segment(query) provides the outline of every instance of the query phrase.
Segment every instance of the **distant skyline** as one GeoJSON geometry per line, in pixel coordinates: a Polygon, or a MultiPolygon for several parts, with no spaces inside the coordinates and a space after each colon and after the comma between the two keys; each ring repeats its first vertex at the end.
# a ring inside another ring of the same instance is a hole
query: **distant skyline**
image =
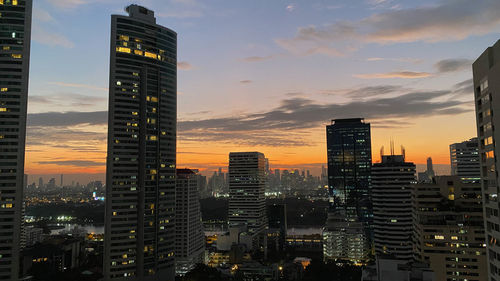
{"type": "MultiPolygon", "coordinates": [[[[472,86],[471,62],[500,38],[500,2],[492,0],[477,1],[398,1],[394,0],[316,1],[253,1],[145,0],[135,2],[155,11],[159,24],[178,31],[178,166],[211,171],[227,165],[229,151],[261,151],[270,159],[272,168],[308,167],[317,171],[326,160],[326,125],[334,118],[363,117],[372,124],[372,146],[374,162],[378,160],[381,145],[388,147],[390,138],[407,149],[407,160],[422,165],[428,156],[433,157],[436,168],[449,164],[449,144],[470,139],[476,135],[472,86]]],[[[111,14],[125,14],[123,8],[130,3],[119,0],[40,0],[34,3],[33,32],[31,52],[29,106],[26,165],[26,175],[95,173],[88,180],[105,172],[109,57],[109,30],[111,14]]]]}

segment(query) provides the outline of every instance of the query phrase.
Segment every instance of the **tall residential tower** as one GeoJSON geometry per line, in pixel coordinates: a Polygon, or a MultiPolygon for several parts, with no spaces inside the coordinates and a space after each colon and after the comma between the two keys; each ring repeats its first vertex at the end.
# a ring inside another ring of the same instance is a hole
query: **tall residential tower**
{"type": "Polygon", "coordinates": [[[479,153],[478,140],[477,138],[473,138],[469,140],[459,143],[450,144],[451,175],[455,175],[460,176],[463,180],[480,182],[479,181],[481,174],[481,169],[479,153]]]}
{"type": "Polygon", "coordinates": [[[24,174],[25,144],[27,109],[30,51],[32,0],[2,0],[0,6],[0,149],[0,280],[18,280],[20,243],[23,200],[24,174]]]}
{"type": "Polygon", "coordinates": [[[106,192],[104,274],[105,280],[152,280],[173,281],[175,276],[174,258],[175,236],[174,224],[176,160],[176,107],[177,71],[176,67],[177,37],[175,32],[157,24],[153,11],[137,5],[131,5],[126,8],[128,16],[113,15],[111,19],[111,40],[109,102],[108,144],[106,192]]]}
{"type": "Polygon", "coordinates": [[[490,278],[487,280],[494,281],[500,281],[500,208],[497,197],[500,191],[499,186],[498,169],[496,159],[500,152],[499,148],[496,144],[496,139],[500,137],[494,125],[500,125],[500,41],[497,41],[494,45],[485,50],[481,55],[473,64],[473,72],[474,94],[476,113],[477,129],[480,146],[479,151],[481,159],[481,180],[483,194],[482,194],[485,219],[486,236],[488,251],[488,263],[490,278]]]}

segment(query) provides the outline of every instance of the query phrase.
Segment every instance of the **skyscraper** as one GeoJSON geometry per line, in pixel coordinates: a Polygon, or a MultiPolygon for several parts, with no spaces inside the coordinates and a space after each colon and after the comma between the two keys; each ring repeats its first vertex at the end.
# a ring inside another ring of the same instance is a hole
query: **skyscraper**
{"type": "Polygon", "coordinates": [[[176,258],[176,274],[183,275],[191,270],[199,263],[203,262],[205,246],[205,238],[202,227],[198,185],[198,176],[193,170],[187,169],[177,169],[176,190],[175,228],[176,230],[175,252],[176,258]]]}
{"type": "Polygon", "coordinates": [[[459,143],[455,143],[450,145],[451,174],[459,176],[464,180],[475,181],[479,182],[481,174],[481,170],[479,153],[478,140],[477,138],[473,138],[469,140],[459,143]]]}
{"type": "Polygon", "coordinates": [[[266,177],[265,176],[265,159],[264,154],[257,152],[231,152],[229,155],[229,205],[228,216],[230,226],[242,226],[247,228],[248,233],[254,236],[262,233],[267,224],[265,198],[266,177]]]}
{"type": "Polygon", "coordinates": [[[370,183],[370,174],[372,162],[371,153],[371,142],[370,123],[364,123],[363,118],[356,118],[354,119],[341,119],[333,120],[331,125],[326,127],[327,137],[328,181],[330,196],[331,210],[343,210],[348,218],[356,219],[369,225],[372,220],[372,213],[370,183]]]}
{"type": "Polygon", "coordinates": [[[373,163],[372,170],[373,218],[374,224],[374,244],[377,255],[390,254],[396,259],[404,261],[411,261],[413,257],[412,238],[413,225],[412,218],[412,187],[416,182],[415,174],[416,168],[414,164],[406,161],[404,155],[383,155],[381,163],[373,163]]]}
{"type": "Polygon", "coordinates": [[[500,67],[500,40],[484,51],[481,55],[473,64],[473,72],[474,94],[476,113],[477,129],[480,146],[479,150],[481,161],[482,194],[485,219],[488,252],[488,263],[490,278],[487,280],[494,281],[500,281],[500,221],[499,217],[500,209],[498,202],[497,196],[500,191],[499,186],[498,169],[495,158],[500,156],[499,145],[496,146],[495,131],[493,124],[500,124],[500,112],[494,112],[500,109],[500,67]]]}
{"type": "Polygon", "coordinates": [[[412,187],[412,200],[414,224],[414,248],[415,256],[420,262],[428,263],[436,275],[436,280],[468,280],[487,281],[486,248],[485,243],[484,224],[480,184],[476,182],[463,182],[459,176],[438,176],[430,183],[420,183],[412,187]]]}
{"type": "Polygon", "coordinates": [[[24,177],[25,142],[27,109],[30,51],[32,4],[32,0],[6,0],[0,2],[0,43],[1,47],[0,52],[0,160],[1,164],[0,175],[0,266],[0,280],[18,280],[23,195],[24,177]]]}
{"type": "Polygon", "coordinates": [[[175,32],[156,23],[154,12],[138,5],[130,5],[125,9],[129,16],[115,15],[111,16],[111,32],[108,140],[108,157],[107,155],[104,272],[104,280],[156,280],[173,281],[175,276],[174,255],[175,239],[174,214],[175,202],[176,126],[176,109],[177,71],[176,67],[177,37],[175,32]]]}

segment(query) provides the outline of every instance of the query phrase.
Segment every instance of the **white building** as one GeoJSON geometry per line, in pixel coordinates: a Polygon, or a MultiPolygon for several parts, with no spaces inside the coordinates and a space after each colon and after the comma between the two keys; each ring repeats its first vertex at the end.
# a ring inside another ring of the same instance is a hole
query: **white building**
{"type": "Polygon", "coordinates": [[[379,256],[376,260],[375,264],[367,267],[363,270],[361,281],[437,281],[434,274],[426,264],[416,263],[406,263],[398,259],[387,257],[383,257],[379,256]]]}

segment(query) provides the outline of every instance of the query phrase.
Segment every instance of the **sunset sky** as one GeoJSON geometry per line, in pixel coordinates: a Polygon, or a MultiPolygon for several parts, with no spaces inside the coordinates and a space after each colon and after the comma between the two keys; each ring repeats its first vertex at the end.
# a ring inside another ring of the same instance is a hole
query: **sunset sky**
{"type": "MultiPolygon", "coordinates": [[[[178,166],[210,171],[226,166],[229,151],[261,151],[269,158],[272,168],[309,168],[316,172],[326,160],[325,126],[334,118],[363,117],[372,124],[372,148],[374,161],[378,161],[380,146],[388,146],[391,138],[399,145],[406,146],[407,160],[422,164],[429,155],[438,164],[449,164],[449,144],[469,139],[476,135],[472,86],[471,62],[500,38],[500,0],[407,1],[385,0],[307,0],[299,1],[265,0],[135,0],[139,4],[155,11],[158,23],[178,32],[178,166]]],[[[52,174],[98,174],[100,178],[105,171],[109,57],[110,14],[125,14],[123,8],[130,3],[123,0],[36,0],[34,6],[31,57],[26,173],[31,175],[52,174]]]]}

